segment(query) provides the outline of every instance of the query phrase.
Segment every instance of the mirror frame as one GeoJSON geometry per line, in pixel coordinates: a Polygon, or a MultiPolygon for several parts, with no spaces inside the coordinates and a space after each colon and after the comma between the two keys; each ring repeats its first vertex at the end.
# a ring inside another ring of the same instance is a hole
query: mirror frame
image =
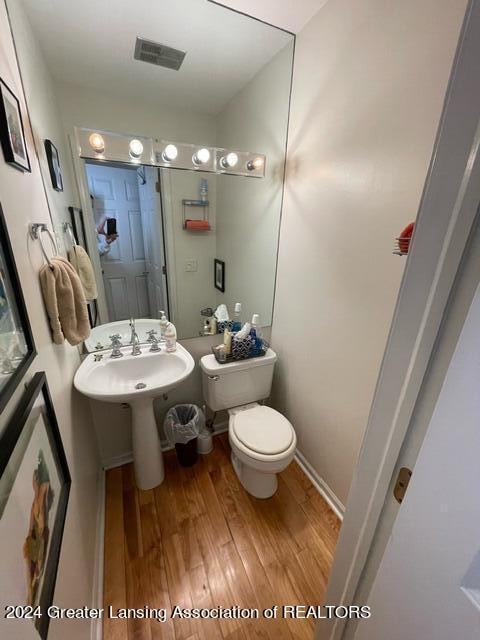
{"type": "Polygon", "coordinates": [[[0,413],[2,412],[33,361],[37,354],[33,336],[21,285],[16,265],[6,222],[1,203],[0,204],[0,248],[3,252],[7,272],[6,276],[11,280],[12,287],[15,292],[15,300],[27,349],[25,356],[11,375],[5,386],[0,392],[0,413]]]}

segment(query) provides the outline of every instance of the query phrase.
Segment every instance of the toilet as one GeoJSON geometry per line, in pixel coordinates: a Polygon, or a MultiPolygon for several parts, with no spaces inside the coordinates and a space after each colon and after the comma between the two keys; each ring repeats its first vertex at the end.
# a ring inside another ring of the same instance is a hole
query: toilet
{"type": "Polygon", "coordinates": [[[290,422],[280,412],[259,403],[270,396],[274,368],[277,357],[273,349],[268,349],[266,356],[220,364],[212,354],[201,358],[200,363],[202,371],[202,385],[205,402],[212,411],[228,410],[229,418],[229,439],[232,451],[231,458],[236,474],[245,490],[256,498],[266,499],[274,495],[278,487],[277,475],[287,467],[294,457],[297,441],[295,432],[290,422]]]}

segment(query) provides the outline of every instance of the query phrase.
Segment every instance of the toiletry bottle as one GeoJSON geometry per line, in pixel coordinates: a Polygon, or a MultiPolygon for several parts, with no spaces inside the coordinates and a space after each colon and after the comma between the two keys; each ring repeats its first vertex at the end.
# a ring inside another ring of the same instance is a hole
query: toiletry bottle
{"type": "Polygon", "coordinates": [[[224,334],[224,341],[225,353],[227,356],[231,354],[232,348],[232,333],[227,329],[225,329],[224,334]]]}
{"type": "Polygon", "coordinates": [[[208,201],[208,183],[207,179],[201,179],[200,188],[200,199],[203,203],[208,201]]]}
{"type": "Polygon", "coordinates": [[[234,315],[232,327],[232,332],[236,332],[240,331],[241,327],[241,311],[242,307],[241,303],[237,302],[235,305],[234,311],[234,315]]]}
{"type": "Polygon", "coordinates": [[[250,335],[254,342],[252,344],[251,354],[255,356],[262,355],[263,347],[263,340],[261,335],[261,331],[259,325],[259,314],[254,314],[252,318],[252,329],[251,327],[250,335]]]}
{"type": "Polygon", "coordinates": [[[168,322],[165,332],[166,348],[166,352],[174,352],[176,349],[176,340],[177,336],[175,327],[172,322],[168,322]]]}
{"type": "Polygon", "coordinates": [[[165,333],[167,326],[169,323],[167,317],[166,319],[165,311],[161,310],[160,311],[160,328],[161,338],[165,340],[165,333]]]}
{"type": "Polygon", "coordinates": [[[259,315],[257,314],[253,314],[251,325],[250,335],[255,341],[257,337],[259,319],[259,315]]]}
{"type": "Polygon", "coordinates": [[[210,321],[210,331],[211,335],[216,335],[217,331],[217,320],[215,316],[212,316],[211,320],[210,321]]]}

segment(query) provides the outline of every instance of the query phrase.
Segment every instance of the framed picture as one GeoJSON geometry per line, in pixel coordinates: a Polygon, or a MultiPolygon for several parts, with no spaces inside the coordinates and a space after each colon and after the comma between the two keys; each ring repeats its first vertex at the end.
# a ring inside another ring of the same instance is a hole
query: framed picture
{"type": "Polygon", "coordinates": [[[10,241],[3,211],[0,204],[0,413],[2,412],[13,392],[22,379],[31,363],[36,356],[36,352],[30,325],[10,241]]]}
{"type": "Polygon", "coordinates": [[[57,191],[63,191],[63,182],[60,164],[58,151],[54,144],[49,140],[45,139],[44,143],[49,169],[51,179],[53,188],[57,191]]]}
{"type": "Polygon", "coordinates": [[[30,172],[31,168],[28,154],[20,108],[20,104],[17,98],[5,83],[0,78],[0,140],[2,147],[5,161],[10,164],[21,170],[30,172]]]}
{"type": "Polygon", "coordinates": [[[222,292],[225,292],[225,262],[217,259],[214,259],[214,287],[222,292]]]}
{"type": "Polygon", "coordinates": [[[18,623],[34,625],[42,639],[47,638],[49,618],[45,611],[52,605],[71,480],[59,430],[44,371],[34,375],[0,440],[0,555],[0,564],[4,578],[0,584],[0,601],[6,605],[27,606],[30,615],[28,620],[2,619],[2,637],[18,637],[18,623]]]}

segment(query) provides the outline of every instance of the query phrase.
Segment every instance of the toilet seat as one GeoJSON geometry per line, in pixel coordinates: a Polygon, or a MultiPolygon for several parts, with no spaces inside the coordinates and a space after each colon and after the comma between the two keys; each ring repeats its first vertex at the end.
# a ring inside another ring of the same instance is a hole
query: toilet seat
{"type": "Polygon", "coordinates": [[[289,450],[295,438],[293,427],[283,415],[268,406],[257,405],[239,412],[234,417],[232,428],[234,434],[240,443],[249,451],[265,456],[275,456],[289,450]]]}

